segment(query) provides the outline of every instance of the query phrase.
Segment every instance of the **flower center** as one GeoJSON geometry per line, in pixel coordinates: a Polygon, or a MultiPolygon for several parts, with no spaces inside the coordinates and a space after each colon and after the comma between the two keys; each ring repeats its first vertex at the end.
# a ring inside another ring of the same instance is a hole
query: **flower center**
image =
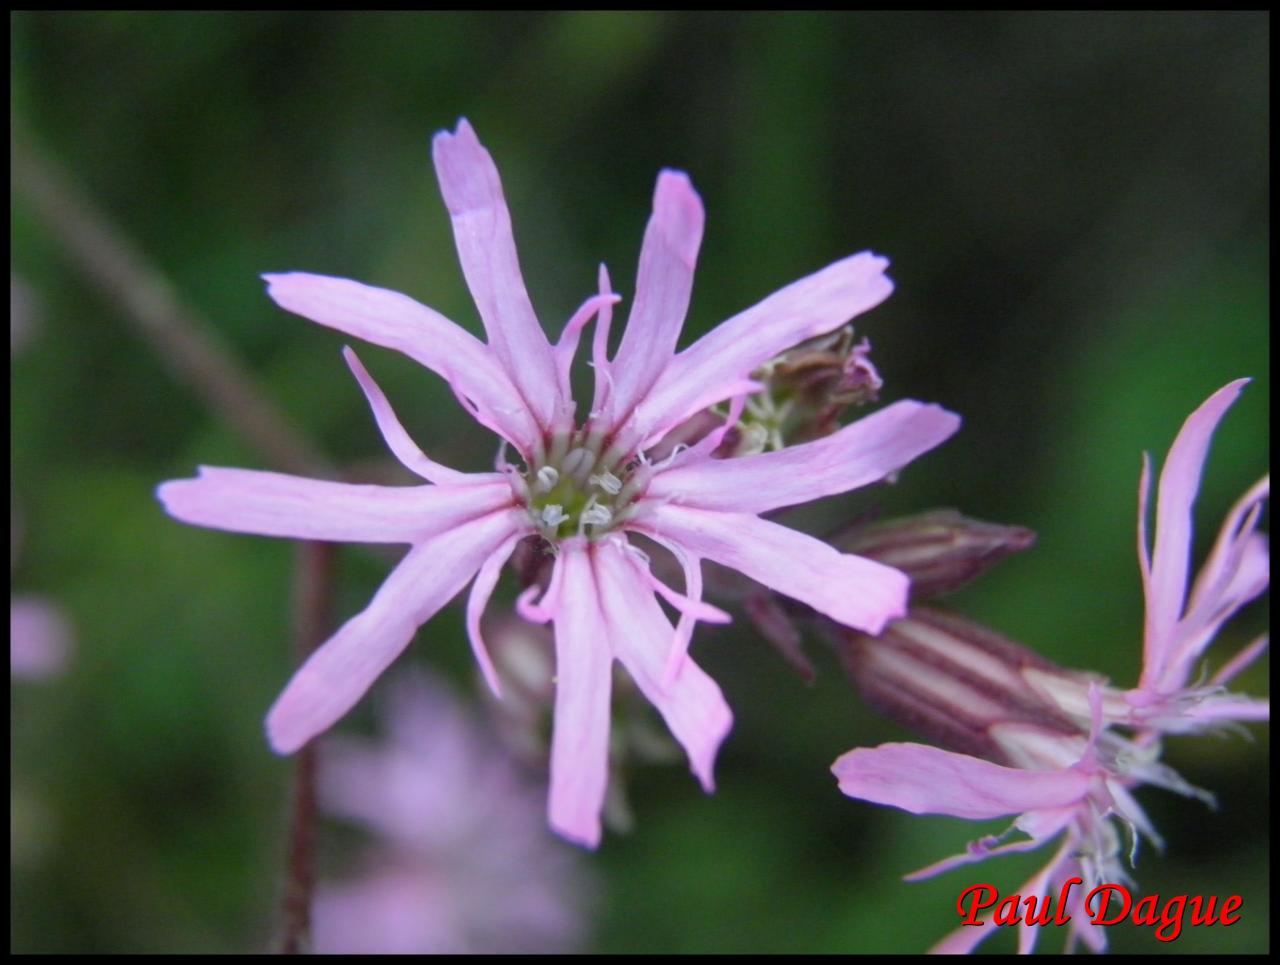
{"type": "Polygon", "coordinates": [[[587,446],[553,447],[543,462],[523,475],[528,491],[527,508],[534,523],[545,538],[552,541],[577,535],[593,538],[603,535],[629,516],[628,509],[637,494],[637,467],[607,464],[596,450],[587,446]]]}

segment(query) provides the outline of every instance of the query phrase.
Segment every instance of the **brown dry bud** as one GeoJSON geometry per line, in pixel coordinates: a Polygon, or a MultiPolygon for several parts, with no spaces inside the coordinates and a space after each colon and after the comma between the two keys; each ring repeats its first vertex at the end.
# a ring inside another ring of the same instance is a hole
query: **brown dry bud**
{"type": "Polygon", "coordinates": [[[872,559],[906,573],[911,579],[911,600],[917,602],[950,592],[974,580],[1001,559],[1029,548],[1035,541],[1035,533],[1027,528],[989,523],[967,517],[952,509],[937,509],[913,516],[853,525],[830,540],[837,549],[872,559]]]}

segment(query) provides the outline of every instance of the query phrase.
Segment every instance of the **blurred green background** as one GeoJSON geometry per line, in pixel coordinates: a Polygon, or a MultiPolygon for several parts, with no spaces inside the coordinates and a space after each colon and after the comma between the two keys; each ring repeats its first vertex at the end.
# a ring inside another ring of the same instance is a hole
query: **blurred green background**
{"type": "MultiPolygon", "coordinates": [[[[1216,438],[1198,510],[1201,554],[1230,502],[1269,467],[1269,17],[1264,14],[24,14],[11,15],[11,110],[211,324],[290,417],[341,465],[383,458],[382,444],[339,354],[343,338],[276,309],[263,295],[258,272],[297,269],[346,276],[409,293],[478,332],[430,165],[429,136],[467,115],[503,174],[527,283],[544,323],[554,331],[589,292],[602,259],[628,298],[655,174],[664,165],[689,171],[709,213],[686,340],[790,281],[857,249],[890,255],[896,295],[859,322],[887,384],[882,397],[934,399],[965,416],[961,434],[905,471],[898,486],[847,495],[796,517],[816,531],[878,505],[891,514],[940,505],[1037,529],[1040,543],[950,604],[1063,663],[1134,681],[1140,661],[1141,599],[1133,545],[1140,451],[1161,459],[1183,418],[1216,387],[1245,374],[1255,378],[1216,438]]],[[[12,266],[36,292],[41,330],[12,365],[12,495],[25,529],[13,587],[59,598],[78,627],[76,662],[61,681],[11,686],[12,950],[48,952],[247,951],[267,946],[275,926],[289,765],[267,751],[260,720],[289,674],[290,544],[178,526],[159,510],[153,487],[205,463],[261,467],[263,460],[211,416],[88,283],[26,206],[11,203],[12,266]]],[[[606,951],[919,952],[953,927],[955,894],[976,877],[1013,890],[1048,854],[1022,856],[910,886],[899,875],[957,850],[987,828],[877,809],[840,796],[827,768],[843,750],[907,736],[862,708],[827,653],[813,645],[821,676],[809,688],[741,621],[695,641],[696,654],[724,689],[738,721],[718,764],[719,791],[707,799],[681,767],[643,769],[632,783],[635,833],[609,836],[592,859],[604,878],[593,948],[606,951]]],[[[1167,757],[1192,783],[1217,791],[1220,810],[1148,789],[1139,795],[1170,845],[1164,857],[1144,846],[1135,875],[1147,893],[1243,894],[1241,924],[1189,932],[1169,947],[1141,929],[1111,929],[1117,951],[1267,951],[1269,943],[1268,737],[1174,741],[1167,757]]],[[[493,446],[463,415],[441,381],[390,352],[360,349],[413,434],[433,456],[463,469],[487,466],[493,446]]],[[[422,633],[409,655],[470,683],[469,653],[455,606],[422,633]]],[[[389,564],[343,549],[338,614],[361,609],[389,564]]],[[[1268,626],[1264,603],[1232,623],[1211,655],[1216,664],[1268,626]]],[[[1267,693],[1267,659],[1239,679],[1238,690],[1267,693]]]]}

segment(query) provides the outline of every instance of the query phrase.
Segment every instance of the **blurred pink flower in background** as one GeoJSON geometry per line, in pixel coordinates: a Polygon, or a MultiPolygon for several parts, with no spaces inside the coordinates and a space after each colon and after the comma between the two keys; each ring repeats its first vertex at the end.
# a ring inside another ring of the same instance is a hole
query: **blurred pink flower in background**
{"type": "MultiPolygon", "coordinates": [[[[69,622],[57,606],[43,597],[27,594],[11,595],[11,676],[28,679],[40,679],[56,676],[64,670],[71,650],[72,631],[69,622]]],[[[35,294],[19,276],[11,271],[11,355],[26,346],[36,328],[35,294]]],[[[11,572],[17,562],[22,539],[22,520],[14,507],[11,511],[11,572]]]]}
{"type": "MultiPolygon", "coordinates": [[[[877,654],[876,686],[888,693],[896,673],[898,698],[954,717],[961,732],[979,723],[1003,764],[920,744],[897,743],[850,751],[832,765],[843,793],[918,814],[939,814],[975,820],[1016,816],[1005,836],[982,838],[960,854],[908,876],[916,880],[999,854],[1036,849],[1062,834],[1062,842],[1048,864],[1019,890],[1019,894],[1054,895],[1064,881],[1076,874],[1085,882],[1074,894],[1068,946],[1080,940],[1098,952],[1106,947],[1105,931],[1089,922],[1079,903],[1096,884],[1128,882],[1122,851],[1127,836],[1129,866],[1134,861],[1139,833],[1161,847],[1161,839],[1130,790],[1146,783],[1213,802],[1160,760],[1160,734],[1203,732],[1244,721],[1269,720],[1269,702],[1227,693],[1225,684],[1266,650],[1267,636],[1254,640],[1205,683],[1188,683],[1198,661],[1224,622],[1265,590],[1270,580],[1267,537],[1255,531],[1263,503],[1269,494],[1269,476],[1259,481],[1230,510],[1209,556],[1187,595],[1192,512],[1212,434],[1248,380],[1237,380],[1217,391],[1188,417],[1169,451],[1160,479],[1154,551],[1148,551],[1146,523],[1150,465],[1145,455],[1139,491],[1139,556],[1146,606],[1143,670],[1137,687],[1127,690],[1108,687],[1092,675],[1062,671],[1007,641],[993,641],[966,629],[963,621],[915,629],[906,621],[907,646],[877,654]],[[1016,830],[1026,837],[1002,844],[1016,830]]],[[[938,944],[935,951],[966,952],[992,934],[992,928],[962,927],[938,944]]],[[[1039,925],[1020,925],[1019,950],[1032,951],[1039,935],[1039,925]]]]}
{"type": "Polygon", "coordinates": [[[729,461],[712,455],[739,418],[759,367],[803,341],[835,330],[891,293],[885,259],[866,252],[843,259],[775,293],[677,353],[703,230],[703,207],[686,174],[661,171],[642,247],[631,316],[614,358],[607,358],[612,307],[618,301],[601,266],[597,289],[551,345],[534,314],[519,268],[511,223],[496,166],[466,120],[433,140],[434,161],[464,272],[489,339],[486,345],[441,315],[401,294],[343,279],[299,273],[268,274],[269,294],[282,308],[356,337],[403,352],[446,379],[465,410],[505,441],[493,473],[462,473],[433,462],[410,439],[378,386],[349,349],[345,354],[392,452],[429,485],[393,488],[326,482],[265,472],[203,467],[198,478],[165,483],[158,494],[170,514],[189,523],[248,533],[330,541],[408,543],[412,547],[363,612],[350,620],[298,670],[267,717],[268,737],[276,751],[290,754],[343,716],[432,616],[473,579],[466,623],[476,658],[495,692],[500,690],[479,625],[501,570],[521,539],[539,535],[556,557],[547,587],[529,587],[516,604],[522,617],[555,626],[556,681],[548,819],[559,833],[595,847],[607,782],[612,664],[620,662],[686,750],[693,773],[710,792],[715,755],[733,720],[717,685],[686,654],[696,621],[728,621],[727,615],[701,601],[703,559],[722,563],[847,625],[873,632],[904,612],[908,580],[902,573],[761,518],[760,514],[879,482],[957,431],[959,418],[935,405],[901,400],[818,441],[729,461]],[[656,461],[645,454],[670,431],[707,407],[728,402],[729,417],[717,431],[656,461]],[[589,411],[579,414],[570,391],[570,370],[584,327],[597,319],[591,350],[596,389],[589,411]],[[633,537],[642,536],[674,554],[684,574],[683,594],[660,583],[633,537]],[[681,614],[674,628],[657,596],[681,614]],[[505,460],[508,444],[523,464],[505,460]]]}
{"type": "Polygon", "coordinates": [[[11,596],[11,676],[29,679],[39,679],[57,676],[65,669],[70,654],[71,628],[66,618],[56,606],[43,598],[27,595],[11,596]]]}
{"type": "Polygon", "coordinates": [[[569,953],[582,945],[595,884],[576,854],[549,833],[544,822],[542,790],[525,781],[492,738],[446,686],[423,673],[409,672],[392,681],[385,691],[383,738],[374,741],[334,736],[321,744],[320,804],[329,814],[362,825],[375,839],[352,878],[322,881],[313,906],[315,950],[322,953],[569,953]]]}

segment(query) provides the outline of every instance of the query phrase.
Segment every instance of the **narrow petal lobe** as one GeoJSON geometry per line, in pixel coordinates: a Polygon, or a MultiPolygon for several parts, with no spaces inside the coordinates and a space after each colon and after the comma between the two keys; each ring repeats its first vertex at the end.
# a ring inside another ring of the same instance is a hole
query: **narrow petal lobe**
{"type": "Polygon", "coordinates": [[[511,504],[513,498],[505,480],[493,481],[489,474],[479,475],[476,485],[390,487],[332,482],[263,471],[201,466],[198,478],[170,481],[158,487],[157,494],[169,514],[184,522],[224,530],[270,536],[340,542],[417,543],[511,504]]]}
{"type": "Polygon", "coordinates": [[[563,568],[561,601],[554,621],[556,654],[556,686],[551,756],[551,784],[548,808],[550,825],[563,836],[588,847],[597,847],[601,834],[600,815],[608,779],[612,655],[608,643],[608,628],[600,609],[599,596],[585,541],[563,546],[559,565],[563,568]]]}
{"type": "Polygon", "coordinates": [[[891,294],[894,286],[884,273],[889,261],[866,251],[837,262],[774,293],[756,305],[727,320],[674,358],[637,410],[637,422],[645,427],[648,436],[660,435],[698,411],[740,392],[749,374],[770,359],[805,340],[831,331],[876,306],[891,294]]]}
{"type": "Polygon", "coordinates": [[[948,438],[960,427],[959,417],[935,405],[903,400],[850,424],[831,436],[778,451],[731,459],[705,459],[680,462],[655,476],[647,492],[656,499],[669,498],[681,504],[733,512],[759,513],[845,492],[881,480],[948,438]]]}
{"type": "Polygon", "coordinates": [[[496,512],[414,547],[390,574],[365,610],[347,622],[299,668],[267,715],[266,726],[271,745],[279,754],[291,753],[339,720],[364,694],[381,673],[406,648],[418,627],[429,619],[469,581],[488,555],[528,524],[520,512],[509,510],[496,512]]]}
{"type": "Polygon", "coordinates": [[[714,560],[784,594],[805,603],[838,622],[877,635],[888,621],[904,615],[909,581],[900,571],[861,557],[841,553],[817,539],[749,514],[719,512],[669,504],[648,507],[631,528],[679,543],[695,556],[714,560]]]}
{"type": "Polygon", "coordinates": [[[595,571],[614,652],[647,699],[659,710],[671,731],[687,752],[691,769],[708,793],[714,789],[713,767],[717,752],[732,726],[732,715],[717,685],[691,660],[685,659],[672,680],[666,677],[676,634],[651,591],[634,570],[636,563],[627,557],[627,550],[620,541],[606,540],[596,544],[594,554],[595,571]]]}
{"type": "Polygon", "coordinates": [[[502,366],[484,344],[439,313],[402,294],[340,278],[296,272],[263,275],[268,284],[268,295],[285,310],[371,343],[399,351],[445,378],[459,395],[471,402],[474,416],[523,452],[531,452],[539,430],[521,395],[502,366]]]}
{"type": "Polygon", "coordinates": [[[495,353],[543,429],[550,427],[561,399],[551,347],[537,319],[521,275],[510,217],[496,165],[468,122],[461,119],[455,133],[439,132],[433,140],[433,156],[441,191],[450,214],[461,266],[495,353]]]}
{"type": "Polygon", "coordinates": [[[695,264],[703,233],[704,214],[701,202],[685,173],[667,170],[660,173],[655,191],[652,216],[646,230],[640,257],[634,302],[619,350],[612,364],[615,381],[613,397],[616,417],[623,419],[650,389],[671,361],[690,301],[695,264]]]}

